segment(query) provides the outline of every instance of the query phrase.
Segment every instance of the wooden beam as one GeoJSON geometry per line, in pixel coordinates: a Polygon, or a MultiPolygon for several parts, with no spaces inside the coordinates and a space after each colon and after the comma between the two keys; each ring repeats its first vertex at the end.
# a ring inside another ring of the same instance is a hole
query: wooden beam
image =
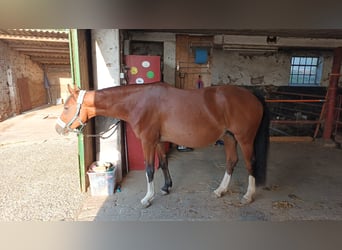
{"type": "MultiPolygon", "coordinates": [[[[73,81],[79,88],[83,89],[88,90],[92,84],[92,66],[89,56],[91,51],[91,47],[90,30],[82,30],[72,29],[70,32],[71,61],[72,75],[73,81]]],[[[87,168],[96,158],[94,150],[95,143],[95,139],[92,137],[87,137],[83,134],[94,134],[94,121],[90,121],[84,129],[83,133],[78,134],[79,165],[80,181],[81,191],[86,192],[89,185],[89,180],[86,175],[87,168]]]]}
{"type": "Polygon", "coordinates": [[[36,48],[53,49],[61,49],[68,50],[69,48],[69,46],[68,45],[56,44],[38,43],[12,43],[8,44],[9,47],[14,49],[21,48],[36,48]]]}
{"type": "Polygon", "coordinates": [[[46,54],[42,56],[32,56],[31,54],[30,59],[33,60],[57,60],[55,61],[59,60],[68,61],[70,60],[70,57],[68,56],[56,56],[53,54],[46,54]]]}
{"type": "Polygon", "coordinates": [[[70,59],[68,58],[64,58],[66,59],[62,58],[29,58],[33,61],[43,64],[70,64],[70,59]]]}
{"type": "Polygon", "coordinates": [[[60,53],[69,54],[69,49],[67,48],[53,48],[43,47],[39,48],[39,47],[34,48],[20,47],[14,47],[13,49],[17,51],[24,52],[35,52],[52,53],[60,53]]]}
{"type": "Polygon", "coordinates": [[[46,57],[51,58],[53,57],[58,58],[70,58],[70,54],[69,52],[67,53],[57,53],[41,52],[32,52],[28,53],[25,54],[29,54],[32,57],[37,57],[37,58],[41,57],[42,58],[46,57]]]}
{"type": "Polygon", "coordinates": [[[322,48],[333,49],[337,47],[342,47],[342,39],[322,38],[311,38],[293,37],[289,37],[275,36],[273,41],[268,41],[269,37],[265,35],[261,36],[241,35],[214,35],[214,44],[219,45],[226,46],[226,48],[237,46],[243,47],[244,46],[270,46],[275,48],[288,47],[293,48],[297,47],[306,48],[322,48]]]}
{"type": "Polygon", "coordinates": [[[312,142],[313,140],[313,138],[309,136],[271,136],[270,139],[271,142],[312,142]]]}

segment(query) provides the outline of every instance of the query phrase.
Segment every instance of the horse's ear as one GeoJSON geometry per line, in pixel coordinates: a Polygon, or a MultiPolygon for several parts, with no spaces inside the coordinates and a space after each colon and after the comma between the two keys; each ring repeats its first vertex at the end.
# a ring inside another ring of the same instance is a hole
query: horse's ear
{"type": "Polygon", "coordinates": [[[73,94],[77,92],[78,90],[79,92],[79,89],[75,84],[73,89],[70,85],[69,83],[68,85],[68,90],[70,94],[73,94]]]}
{"type": "Polygon", "coordinates": [[[72,94],[74,93],[74,89],[71,88],[70,84],[67,85],[69,93],[72,94]]]}

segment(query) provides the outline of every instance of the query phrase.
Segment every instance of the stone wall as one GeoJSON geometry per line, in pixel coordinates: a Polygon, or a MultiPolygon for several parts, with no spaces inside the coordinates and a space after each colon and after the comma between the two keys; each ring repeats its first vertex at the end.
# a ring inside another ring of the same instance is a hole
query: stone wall
{"type": "MultiPolygon", "coordinates": [[[[263,85],[286,86],[288,85],[290,72],[291,60],[292,55],[307,55],[306,51],[300,52],[297,51],[293,52],[289,51],[285,52],[280,51],[276,53],[267,55],[253,55],[243,54],[238,52],[224,51],[221,49],[214,49],[213,54],[212,77],[212,84],[219,84],[250,85],[263,85]]],[[[321,86],[328,86],[329,82],[329,74],[331,70],[333,53],[328,51],[318,51],[314,54],[323,57],[323,69],[322,73],[321,86]]]]}

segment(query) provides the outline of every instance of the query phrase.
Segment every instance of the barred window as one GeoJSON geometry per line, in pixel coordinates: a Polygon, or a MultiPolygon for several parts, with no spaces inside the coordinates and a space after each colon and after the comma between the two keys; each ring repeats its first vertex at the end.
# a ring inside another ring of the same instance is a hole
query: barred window
{"type": "Polygon", "coordinates": [[[320,57],[304,56],[293,56],[291,62],[291,68],[289,85],[298,86],[318,86],[320,85],[321,77],[322,65],[322,61],[320,57]]]}

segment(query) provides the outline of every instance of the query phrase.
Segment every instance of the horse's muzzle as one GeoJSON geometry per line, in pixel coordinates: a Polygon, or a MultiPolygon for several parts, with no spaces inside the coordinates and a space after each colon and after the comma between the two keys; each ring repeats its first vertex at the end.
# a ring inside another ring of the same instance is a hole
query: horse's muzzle
{"type": "Polygon", "coordinates": [[[66,129],[62,127],[58,124],[56,124],[55,127],[56,132],[61,135],[68,135],[69,131],[66,129]]]}

